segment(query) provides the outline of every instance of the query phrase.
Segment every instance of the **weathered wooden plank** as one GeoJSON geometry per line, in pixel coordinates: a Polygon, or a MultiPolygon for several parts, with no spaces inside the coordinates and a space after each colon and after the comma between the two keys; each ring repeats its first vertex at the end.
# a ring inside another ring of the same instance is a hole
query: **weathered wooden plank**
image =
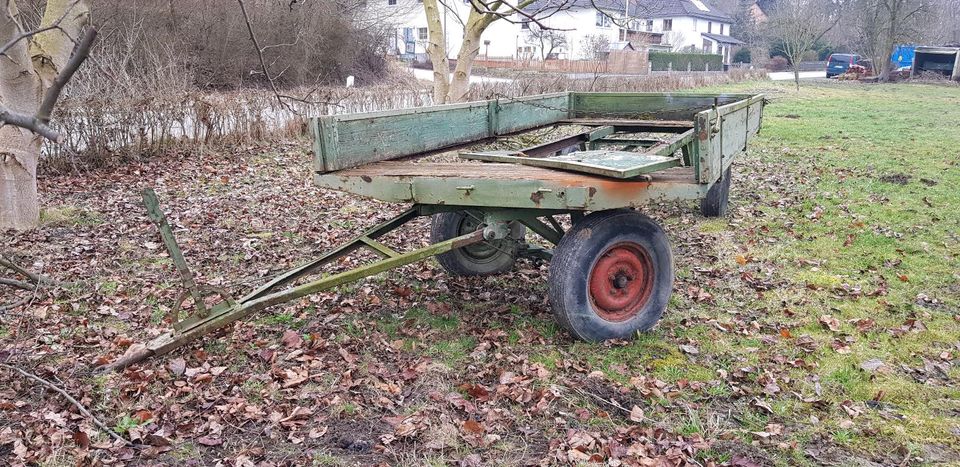
{"type": "Polygon", "coordinates": [[[318,171],[331,171],[438,149],[458,144],[489,138],[488,105],[485,101],[462,104],[446,105],[396,111],[363,113],[319,118],[319,127],[321,135],[320,153],[316,154],[314,165],[318,171]]]}
{"type": "Polygon", "coordinates": [[[460,156],[466,159],[517,164],[564,170],[603,176],[619,179],[626,179],[633,178],[667,168],[679,166],[681,162],[680,158],[621,151],[594,150],[590,151],[580,151],[560,156],[544,157],[527,157],[508,152],[465,153],[460,156]]]}
{"type": "Polygon", "coordinates": [[[647,120],[625,119],[599,118],[573,118],[561,120],[560,122],[588,126],[614,126],[616,131],[629,132],[645,132],[656,133],[660,132],[664,133],[681,132],[691,129],[694,125],[692,119],[688,120],[647,120]]]}
{"type": "Polygon", "coordinates": [[[316,174],[314,180],[317,185],[390,202],[409,202],[429,204],[517,208],[598,210],[625,207],[640,207],[652,200],[696,199],[704,194],[706,187],[695,182],[691,167],[681,167],[659,171],[641,180],[618,180],[592,175],[510,164],[489,163],[485,164],[457,163],[417,163],[398,161],[387,161],[327,174],[316,174]],[[382,190],[387,185],[391,190],[382,190]]]}
{"type": "Polygon", "coordinates": [[[763,104],[762,99],[752,103],[749,107],[748,130],[749,136],[757,135],[761,126],[763,104]]]}
{"type": "Polygon", "coordinates": [[[694,139],[694,130],[692,129],[681,134],[674,136],[651,147],[644,151],[647,154],[654,154],[660,156],[671,156],[694,139]]]}
{"type": "Polygon", "coordinates": [[[692,145],[692,151],[696,173],[698,183],[705,184],[717,179],[718,175],[714,176],[713,169],[710,159],[711,154],[710,139],[711,128],[710,120],[711,116],[714,112],[708,110],[697,113],[695,119],[695,138],[692,145]]]}
{"type": "Polygon", "coordinates": [[[511,151],[523,156],[534,157],[542,157],[554,155],[558,152],[573,146],[577,146],[583,143],[593,141],[610,135],[614,133],[614,127],[609,126],[594,129],[577,134],[521,149],[517,151],[511,151]]]}
{"type": "Polygon", "coordinates": [[[717,136],[721,138],[722,158],[732,157],[746,149],[747,135],[747,125],[748,111],[749,107],[744,107],[737,111],[725,114],[721,118],[721,134],[717,136]]]}
{"type": "Polygon", "coordinates": [[[572,93],[572,118],[632,118],[674,120],[688,120],[699,111],[715,106],[720,106],[750,97],[746,95],[734,94],[702,95],[672,94],[622,93],[572,93]]]}
{"type": "Polygon", "coordinates": [[[514,98],[502,98],[497,100],[498,105],[496,135],[506,134],[541,126],[553,124],[569,116],[569,93],[564,92],[537,96],[514,98]]]}
{"type": "Polygon", "coordinates": [[[748,96],[738,101],[713,109],[698,113],[695,122],[695,140],[696,166],[699,182],[710,185],[718,180],[724,169],[730,165],[735,157],[745,151],[749,138],[758,131],[763,107],[763,96],[748,96]]]}

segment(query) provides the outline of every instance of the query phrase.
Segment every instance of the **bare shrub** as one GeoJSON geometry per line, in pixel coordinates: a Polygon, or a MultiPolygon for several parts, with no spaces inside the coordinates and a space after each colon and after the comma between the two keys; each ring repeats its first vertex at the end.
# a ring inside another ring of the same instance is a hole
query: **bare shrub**
{"type": "Polygon", "coordinates": [[[771,57],[766,64],[766,69],[776,72],[784,71],[789,68],[789,61],[785,57],[779,56],[771,57]]]}
{"type": "Polygon", "coordinates": [[[140,94],[113,92],[108,99],[88,94],[63,100],[56,127],[64,136],[64,144],[46,146],[41,161],[42,170],[50,171],[110,166],[129,160],[140,160],[174,148],[189,150],[209,145],[226,144],[243,144],[276,138],[302,135],[306,129],[304,116],[326,115],[423,106],[432,104],[430,92],[411,82],[393,81],[388,84],[359,88],[330,87],[298,89],[292,90],[305,95],[310,94],[321,103],[288,103],[290,107],[279,104],[271,91],[252,89],[236,91],[204,92],[193,90],[173,90],[168,86],[146,89],[140,94]]]}
{"type": "Polygon", "coordinates": [[[518,73],[512,82],[501,82],[477,84],[473,86],[469,95],[470,100],[522,96],[564,91],[595,92],[664,92],[737,82],[754,79],[766,79],[766,74],[759,70],[735,69],[727,73],[659,73],[641,76],[617,75],[597,75],[589,79],[575,79],[562,74],[532,73],[518,73]]]}

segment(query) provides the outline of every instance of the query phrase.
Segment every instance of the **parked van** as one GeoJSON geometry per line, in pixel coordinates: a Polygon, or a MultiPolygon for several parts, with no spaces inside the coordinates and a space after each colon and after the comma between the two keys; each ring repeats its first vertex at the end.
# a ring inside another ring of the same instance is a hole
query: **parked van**
{"type": "Polygon", "coordinates": [[[852,65],[861,64],[862,58],[860,55],[852,54],[831,54],[827,59],[826,77],[829,78],[843,74],[852,65]]]}

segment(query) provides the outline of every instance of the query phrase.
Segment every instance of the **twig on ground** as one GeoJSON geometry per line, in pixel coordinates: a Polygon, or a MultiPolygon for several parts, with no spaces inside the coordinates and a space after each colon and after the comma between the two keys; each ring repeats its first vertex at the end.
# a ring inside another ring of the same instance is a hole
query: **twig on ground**
{"type": "Polygon", "coordinates": [[[17,367],[4,363],[0,363],[0,367],[16,372],[27,378],[36,382],[49,389],[58,393],[77,408],[81,414],[92,420],[96,426],[116,440],[120,441],[128,446],[134,446],[134,443],[119,435],[103,423],[82,404],[64,390],[49,381],[17,367]]]}
{"type": "Polygon", "coordinates": [[[571,388],[576,392],[584,396],[590,397],[620,410],[629,415],[631,412],[631,410],[624,407],[616,401],[612,399],[605,399],[598,395],[584,390],[576,387],[571,388]]]}
{"type": "Polygon", "coordinates": [[[30,296],[16,302],[10,304],[6,304],[0,305],[0,314],[20,307],[28,304],[35,298],[35,294],[30,296]]]}
{"type": "Polygon", "coordinates": [[[7,256],[3,254],[0,254],[0,265],[17,273],[27,278],[36,285],[42,284],[57,285],[55,281],[48,277],[30,271],[18,265],[7,256]]]}
{"type": "Polygon", "coordinates": [[[0,277],[0,285],[6,285],[17,288],[30,291],[36,290],[37,285],[12,279],[9,279],[0,277]]]}

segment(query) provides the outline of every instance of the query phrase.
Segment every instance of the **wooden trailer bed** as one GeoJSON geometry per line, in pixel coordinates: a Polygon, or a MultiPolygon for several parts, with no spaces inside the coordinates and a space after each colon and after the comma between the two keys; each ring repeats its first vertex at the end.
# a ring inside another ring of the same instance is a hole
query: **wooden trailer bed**
{"type": "Polygon", "coordinates": [[[381,112],[323,117],[310,121],[315,138],[314,181],[319,186],[386,201],[434,205],[552,209],[590,211],[640,206],[652,200],[702,199],[722,177],[734,159],[746,149],[748,139],[760,129],[763,104],[763,96],[728,94],[709,95],[644,93],[578,93],[573,92],[381,112]],[[580,129],[572,134],[520,149],[477,151],[475,145],[525,132],[564,125],[580,129]],[[418,161],[422,156],[462,148],[460,164],[418,161]]]}

